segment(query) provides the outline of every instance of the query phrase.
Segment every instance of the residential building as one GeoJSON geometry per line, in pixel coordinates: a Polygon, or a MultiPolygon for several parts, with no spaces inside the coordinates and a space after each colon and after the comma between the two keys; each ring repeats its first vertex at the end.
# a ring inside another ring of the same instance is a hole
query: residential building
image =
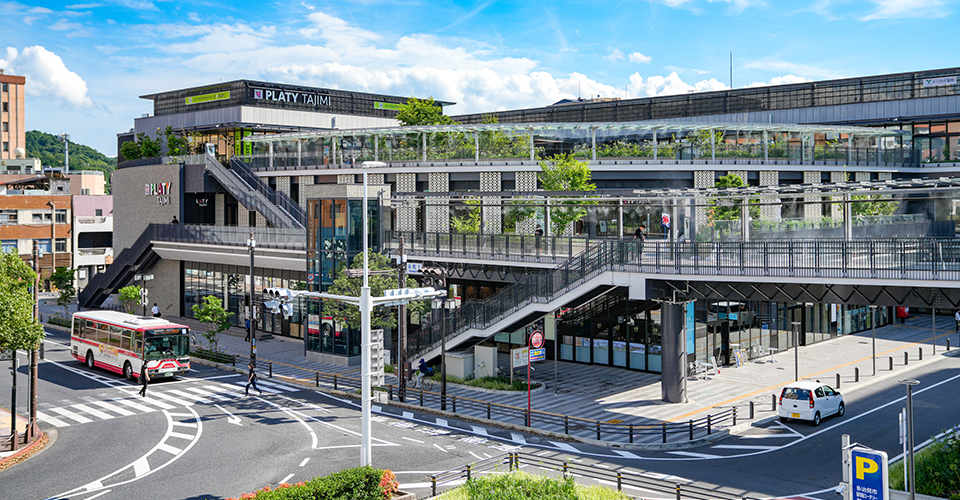
{"type": "Polygon", "coordinates": [[[21,158],[25,149],[25,77],[21,76],[8,75],[0,68],[0,159],[10,159],[17,158],[19,150],[21,158]]]}

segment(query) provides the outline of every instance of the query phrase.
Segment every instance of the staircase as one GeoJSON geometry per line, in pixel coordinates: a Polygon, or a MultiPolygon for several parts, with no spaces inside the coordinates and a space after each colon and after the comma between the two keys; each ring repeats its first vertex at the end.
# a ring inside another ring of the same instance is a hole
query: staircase
{"type": "Polygon", "coordinates": [[[406,359],[413,361],[438,355],[442,337],[446,338],[447,350],[476,337],[488,337],[530,315],[551,311],[598,288],[612,284],[612,279],[607,273],[624,270],[625,264],[636,263],[638,258],[637,245],[633,240],[604,240],[595,242],[580,254],[569,259],[548,272],[526,275],[520,280],[484,300],[465,302],[460,308],[446,314],[442,325],[439,318],[422,326],[420,330],[408,335],[406,359]]]}
{"type": "Polygon", "coordinates": [[[263,215],[267,222],[274,227],[304,229],[306,218],[302,209],[287,196],[274,190],[262,182],[239,158],[232,158],[230,168],[226,167],[212,155],[205,155],[205,170],[211,174],[226,190],[244,206],[263,215]]]}
{"type": "Polygon", "coordinates": [[[123,250],[104,271],[93,276],[87,285],[78,296],[78,305],[83,308],[92,308],[99,307],[108,296],[119,288],[130,282],[135,274],[141,269],[153,265],[159,257],[152,250],[152,242],[156,237],[162,225],[150,224],[131,247],[123,250]]]}

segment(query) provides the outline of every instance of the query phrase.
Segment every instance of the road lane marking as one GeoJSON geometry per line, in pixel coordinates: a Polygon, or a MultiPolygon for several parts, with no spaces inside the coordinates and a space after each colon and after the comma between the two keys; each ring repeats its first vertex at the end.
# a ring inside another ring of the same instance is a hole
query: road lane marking
{"type": "Polygon", "coordinates": [[[157,397],[173,403],[178,406],[192,406],[195,404],[192,402],[183,400],[170,395],[164,393],[156,392],[151,394],[153,397],[157,397]]]}
{"type": "Polygon", "coordinates": [[[54,417],[48,415],[38,410],[36,413],[38,418],[51,424],[57,427],[65,427],[70,426],[70,424],[54,417]]]}
{"type": "Polygon", "coordinates": [[[449,451],[445,449],[441,446],[438,444],[434,443],[433,446],[442,451],[445,453],[449,453],[449,451]]]}
{"type": "MultiPolygon", "coordinates": [[[[581,451],[567,443],[562,442],[550,441],[551,444],[563,451],[574,453],[578,453],[581,451]]],[[[613,450],[614,452],[618,452],[617,450],[613,450]]]]}
{"type": "Polygon", "coordinates": [[[715,449],[724,449],[747,450],[770,450],[782,448],[779,446],[774,446],[752,445],[716,445],[711,447],[715,449]]]}
{"type": "Polygon", "coordinates": [[[135,413],[115,405],[102,401],[91,401],[91,403],[101,407],[109,411],[120,414],[122,416],[130,416],[135,415],[135,413]]]}
{"type": "Polygon", "coordinates": [[[304,459],[299,466],[299,467],[303,467],[309,462],[310,458],[308,457],[304,459]]]}
{"type": "MultiPolygon", "coordinates": [[[[157,447],[158,450],[164,451],[173,455],[178,455],[182,450],[173,446],[169,445],[165,443],[160,443],[157,447]]],[[[169,438],[169,432],[168,435],[169,438]]]]}
{"type": "Polygon", "coordinates": [[[83,404],[73,404],[72,407],[101,419],[106,420],[115,418],[114,416],[100,411],[90,407],[83,404]]]}
{"type": "Polygon", "coordinates": [[[287,483],[287,481],[293,477],[294,477],[295,473],[291,473],[282,480],[281,480],[279,484],[287,483]]]}
{"type": "Polygon", "coordinates": [[[179,397],[194,401],[193,405],[198,404],[208,404],[213,402],[209,400],[198,396],[198,395],[179,390],[167,390],[167,395],[172,394],[179,397]]]}
{"type": "Polygon", "coordinates": [[[670,451],[666,453],[677,455],[699,458],[718,458],[718,456],[714,455],[699,453],[683,451],[670,451]]]}
{"type": "Polygon", "coordinates": [[[781,432],[769,434],[745,435],[739,436],[739,439],[756,439],[779,438],[783,439],[786,438],[794,438],[796,434],[781,432]]]}
{"type": "Polygon", "coordinates": [[[193,439],[194,436],[177,432],[170,432],[167,436],[172,437],[189,440],[193,439]]]}
{"type": "Polygon", "coordinates": [[[49,411],[55,412],[66,418],[77,421],[79,423],[85,423],[92,422],[92,420],[64,408],[58,408],[50,408],[49,411]]]}
{"type": "Polygon", "coordinates": [[[418,440],[411,438],[403,436],[402,439],[422,444],[424,443],[424,441],[418,440]]]}
{"type": "Polygon", "coordinates": [[[147,458],[144,456],[136,460],[133,464],[134,471],[136,477],[142,476],[150,471],[150,467],[147,458]]]}

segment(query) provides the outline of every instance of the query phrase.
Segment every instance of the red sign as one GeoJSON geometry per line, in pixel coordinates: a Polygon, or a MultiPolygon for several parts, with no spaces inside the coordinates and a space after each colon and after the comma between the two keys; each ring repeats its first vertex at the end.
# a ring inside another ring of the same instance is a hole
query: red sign
{"type": "Polygon", "coordinates": [[[661,222],[662,226],[666,227],[670,227],[671,219],[670,215],[666,213],[662,214],[661,222]]]}
{"type": "Polygon", "coordinates": [[[530,344],[534,349],[538,349],[542,347],[544,342],[544,337],[541,331],[537,330],[532,333],[530,339],[530,344]]]}

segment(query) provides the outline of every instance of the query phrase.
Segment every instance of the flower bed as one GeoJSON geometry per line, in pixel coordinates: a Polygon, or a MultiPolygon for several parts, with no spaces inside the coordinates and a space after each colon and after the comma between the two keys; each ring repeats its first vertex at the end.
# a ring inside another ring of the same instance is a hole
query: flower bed
{"type": "Polygon", "coordinates": [[[390,500],[398,492],[398,484],[392,471],[376,469],[368,466],[344,470],[325,476],[294,484],[283,483],[275,489],[268,487],[227,500],[390,500]]]}

